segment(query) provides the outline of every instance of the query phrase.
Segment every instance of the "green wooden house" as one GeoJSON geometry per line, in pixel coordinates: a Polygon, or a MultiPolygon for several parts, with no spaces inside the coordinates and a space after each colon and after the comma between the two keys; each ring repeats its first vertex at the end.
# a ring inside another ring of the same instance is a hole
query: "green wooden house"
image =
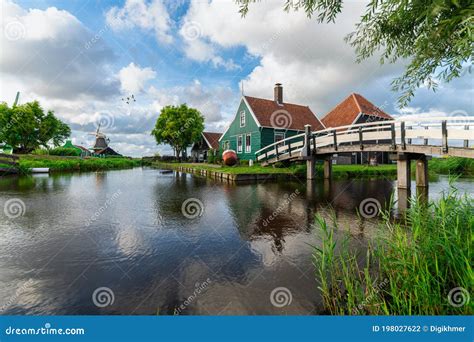
{"type": "Polygon", "coordinates": [[[274,89],[274,100],[265,99],[247,96],[242,96],[237,112],[234,118],[219,140],[220,152],[229,149],[236,151],[237,155],[240,160],[255,160],[255,152],[268,145],[273,143],[295,135],[304,132],[304,126],[308,124],[312,126],[312,131],[317,130],[324,129],[324,125],[321,122],[314,114],[308,106],[301,105],[283,102],[283,88],[281,84],[277,83],[274,89]]]}

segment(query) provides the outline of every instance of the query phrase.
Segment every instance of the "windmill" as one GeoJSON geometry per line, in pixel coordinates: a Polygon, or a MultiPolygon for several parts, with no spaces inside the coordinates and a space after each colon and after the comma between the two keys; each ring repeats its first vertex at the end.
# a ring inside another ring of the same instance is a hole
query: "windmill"
{"type": "Polygon", "coordinates": [[[100,127],[101,125],[100,122],[95,133],[90,133],[87,135],[95,135],[95,142],[93,147],[91,148],[96,152],[101,151],[107,148],[110,141],[111,140],[107,138],[105,134],[100,132],[100,127]]]}

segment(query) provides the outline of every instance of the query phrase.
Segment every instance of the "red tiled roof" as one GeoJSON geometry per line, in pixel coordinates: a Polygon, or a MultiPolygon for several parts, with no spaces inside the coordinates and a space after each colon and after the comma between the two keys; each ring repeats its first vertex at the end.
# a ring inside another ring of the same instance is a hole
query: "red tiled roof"
{"type": "Polygon", "coordinates": [[[222,133],[204,132],[202,132],[202,134],[207,142],[212,146],[209,147],[217,151],[219,148],[219,140],[222,135],[222,133]]]}
{"type": "Polygon", "coordinates": [[[353,93],[344,100],[322,118],[322,121],[326,128],[350,125],[354,123],[360,113],[381,118],[379,119],[393,120],[393,118],[359,94],[353,93]]]}
{"type": "Polygon", "coordinates": [[[308,106],[286,103],[280,105],[274,101],[270,100],[246,96],[245,98],[259,122],[261,126],[297,130],[304,130],[304,126],[308,124],[312,126],[312,130],[320,130],[325,128],[308,106]]]}

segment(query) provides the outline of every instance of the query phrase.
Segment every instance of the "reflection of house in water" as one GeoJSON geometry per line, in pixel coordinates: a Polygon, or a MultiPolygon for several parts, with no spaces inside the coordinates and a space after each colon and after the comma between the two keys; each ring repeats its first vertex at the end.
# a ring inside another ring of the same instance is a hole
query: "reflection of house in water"
{"type": "Polygon", "coordinates": [[[310,231],[310,221],[307,214],[305,196],[303,190],[289,187],[288,191],[282,192],[281,184],[256,184],[244,186],[240,186],[228,196],[229,202],[229,206],[237,223],[240,235],[246,240],[254,240],[262,238],[272,239],[273,243],[272,249],[276,252],[280,252],[284,249],[285,237],[297,233],[310,231]]]}
{"type": "Polygon", "coordinates": [[[289,182],[241,185],[229,191],[228,199],[231,210],[242,238],[249,241],[261,239],[271,239],[273,252],[282,252],[285,247],[285,239],[291,235],[300,234],[311,234],[314,228],[315,217],[317,213],[329,222],[335,219],[343,226],[361,230],[365,223],[358,221],[357,214],[358,207],[363,200],[370,197],[378,200],[383,208],[389,200],[393,189],[393,182],[389,180],[379,180],[363,179],[359,180],[346,180],[326,182],[315,182],[304,185],[298,182],[289,182]]]}

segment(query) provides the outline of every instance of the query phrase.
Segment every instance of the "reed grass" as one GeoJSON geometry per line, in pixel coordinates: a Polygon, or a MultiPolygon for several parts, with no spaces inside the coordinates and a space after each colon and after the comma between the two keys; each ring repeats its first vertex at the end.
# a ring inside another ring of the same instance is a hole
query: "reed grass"
{"type": "Polygon", "coordinates": [[[381,226],[381,234],[368,247],[364,256],[348,247],[348,237],[336,240],[333,227],[320,217],[316,217],[316,221],[320,228],[322,241],[320,246],[314,247],[313,260],[325,308],[329,314],[340,315],[366,314],[373,315],[431,315],[472,314],[473,308],[468,298],[473,289],[472,250],[474,219],[473,198],[459,195],[456,189],[452,188],[437,201],[426,204],[416,200],[407,212],[405,221],[397,222],[391,219],[388,212],[384,213],[381,226]],[[465,288],[464,293],[452,292],[453,297],[447,297],[454,288],[465,288]],[[460,301],[464,304],[457,307],[460,301]]]}

